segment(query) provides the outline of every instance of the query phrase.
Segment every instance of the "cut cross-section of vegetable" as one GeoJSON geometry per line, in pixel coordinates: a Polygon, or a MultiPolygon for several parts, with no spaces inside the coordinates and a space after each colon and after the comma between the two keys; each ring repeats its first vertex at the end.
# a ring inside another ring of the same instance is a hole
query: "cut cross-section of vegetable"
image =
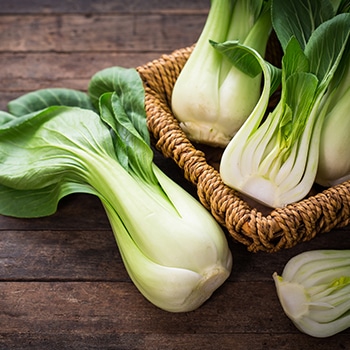
{"type": "MultiPolygon", "coordinates": [[[[281,79],[281,97],[275,108],[266,116],[269,97],[277,69],[268,64],[257,52],[246,46],[233,42],[217,44],[218,48],[242,69],[249,70],[249,64],[244,65],[242,61],[251,62],[253,56],[260,65],[264,75],[264,88],[259,101],[246,121],[224,150],[220,166],[220,174],[226,184],[270,207],[281,207],[303,199],[310,191],[315,181],[318,164],[321,132],[327,108],[322,108],[331,102],[325,99],[335,73],[345,62],[342,58],[348,47],[350,32],[350,13],[333,14],[324,9],[312,12],[306,17],[311,23],[307,27],[303,6],[294,2],[275,0],[272,6],[272,16],[274,27],[282,45],[284,53],[282,60],[281,79]],[[328,14],[328,18],[319,17],[319,12],[328,14]],[[284,25],[288,15],[290,27],[284,25]]],[[[318,9],[319,2],[315,0],[307,2],[318,9]]]]}
{"type": "Polygon", "coordinates": [[[276,273],[273,274],[278,296],[285,313],[291,319],[298,329],[307,334],[316,337],[329,337],[344,330],[350,326],[350,250],[315,250],[301,253],[289,260],[284,269],[281,276],[276,273]]]}

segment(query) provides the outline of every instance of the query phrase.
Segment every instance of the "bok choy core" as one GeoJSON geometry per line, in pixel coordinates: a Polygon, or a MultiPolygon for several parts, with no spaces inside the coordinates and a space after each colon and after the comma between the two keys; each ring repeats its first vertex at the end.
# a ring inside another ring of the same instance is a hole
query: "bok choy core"
{"type": "Polygon", "coordinates": [[[225,147],[252,110],[259,99],[261,86],[261,74],[252,77],[239,70],[222,55],[213,48],[209,41],[220,42],[228,40],[237,40],[257,50],[260,54],[264,55],[269,35],[271,30],[270,2],[259,0],[212,0],[210,10],[202,32],[190,56],[179,75],[175,83],[172,94],[172,110],[188,138],[196,142],[225,147]]]}
{"type": "Polygon", "coordinates": [[[316,250],[302,253],[289,260],[283,271],[282,276],[278,276],[275,272],[273,276],[279,299],[286,315],[291,319],[298,329],[307,334],[316,337],[329,337],[350,327],[350,250],[316,250]]]}
{"type": "MultiPolygon", "coordinates": [[[[315,180],[318,165],[320,137],[326,110],[324,107],[330,102],[325,99],[326,94],[336,70],[345,63],[342,57],[346,50],[349,39],[350,13],[335,14],[329,1],[308,1],[308,15],[303,0],[292,1],[274,0],[272,4],[272,22],[284,52],[281,71],[281,97],[275,108],[266,116],[271,86],[273,86],[277,70],[269,64],[255,51],[246,46],[230,42],[217,46],[234,61],[240,58],[240,68],[249,69],[249,64],[244,66],[243,61],[252,62],[254,56],[264,73],[264,85],[261,97],[254,110],[226,148],[221,159],[220,170],[221,177],[226,184],[270,207],[281,207],[304,198],[310,191],[315,180]]],[[[256,68],[256,63],[251,66],[256,68]]]]}
{"type": "Polygon", "coordinates": [[[80,192],[98,196],[106,211],[123,260],[130,277],[143,295],[156,306],[170,312],[183,312],[193,310],[201,305],[228,277],[231,269],[232,257],[223,231],[207,210],[201,204],[164,174],[153,162],[153,153],[150,147],[144,109],[144,92],[141,80],[135,70],[115,67],[95,74],[89,88],[92,104],[98,109],[99,113],[87,108],[64,106],[64,92],[60,92],[61,106],[45,106],[41,101],[45,91],[26,95],[10,104],[10,109],[17,118],[6,118],[0,126],[0,214],[20,217],[38,217],[51,214],[56,211],[59,199],[71,193],[80,192]],[[26,114],[20,115],[24,103],[26,114]],[[41,107],[41,111],[35,111],[37,106],[41,107]]]}

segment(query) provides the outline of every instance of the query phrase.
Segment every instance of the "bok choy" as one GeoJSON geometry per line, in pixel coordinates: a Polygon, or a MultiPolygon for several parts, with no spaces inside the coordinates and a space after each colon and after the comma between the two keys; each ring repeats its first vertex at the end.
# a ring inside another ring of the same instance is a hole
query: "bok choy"
{"type": "Polygon", "coordinates": [[[51,103],[42,103],[42,96],[47,96],[47,90],[24,96],[10,104],[11,115],[18,115],[12,118],[4,118],[0,128],[0,214],[18,217],[38,217],[55,213],[60,198],[78,192],[96,195],[101,201],[106,211],[123,260],[131,279],[143,295],[156,306],[169,312],[183,312],[193,310],[201,305],[229,276],[232,264],[232,257],[223,231],[207,210],[189,194],[165,175],[154,163],[145,117],[143,84],[136,70],[114,67],[96,74],[91,81],[88,99],[74,96],[77,106],[65,106],[65,91],[59,91],[58,102],[63,105],[47,106],[51,103]]]}
{"type": "Polygon", "coordinates": [[[254,110],[226,148],[221,159],[220,170],[221,177],[226,184],[270,207],[281,207],[304,198],[309,192],[315,180],[318,165],[321,129],[324,121],[326,108],[321,108],[330,103],[325,97],[336,70],[346,62],[341,58],[348,48],[350,21],[350,13],[337,14],[330,2],[313,0],[307,2],[308,8],[302,0],[291,2],[280,0],[273,0],[272,5],[272,23],[283,49],[281,76],[281,97],[275,108],[266,116],[270,90],[276,76],[276,69],[269,64],[255,51],[246,46],[230,42],[217,46],[234,61],[241,57],[240,68],[250,70],[249,65],[244,66],[243,61],[253,62],[252,66],[260,65],[264,75],[264,85],[261,97],[254,110]]]}
{"type": "Polygon", "coordinates": [[[325,186],[333,186],[348,180],[350,180],[350,146],[349,142],[350,128],[350,120],[349,116],[350,106],[350,43],[348,43],[348,47],[342,59],[344,62],[336,72],[336,75],[331,84],[325,97],[328,102],[325,106],[321,107],[325,109],[325,120],[322,128],[320,142],[320,150],[318,168],[315,181],[319,184],[325,186]]]}
{"type": "Polygon", "coordinates": [[[236,40],[257,50],[260,54],[264,56],[271,29],[270,2],[258,0],[212,0],[208,16],[201,34],[190,56],[179,75],[173,88],[171,105],[173,113],[180,122],[180,125],[189,138],[193,141],[222,147],[226,146],[248,116],[259,99],[261,87],[261,74],[252,77],[239,70],[222,55],[213,48],[209,41],[222,42],[229,40],[236,40]]]}
{"type": "Polygon", "coordinates": [[[309,335],[322,338],[331,336],[344,330],[350,326],[350,250],[315,250],[301,253],[289,260],[285,266],[281,276],[276,273],[273,274],[278,296],[284,311],[299,330],[309,335]]]}

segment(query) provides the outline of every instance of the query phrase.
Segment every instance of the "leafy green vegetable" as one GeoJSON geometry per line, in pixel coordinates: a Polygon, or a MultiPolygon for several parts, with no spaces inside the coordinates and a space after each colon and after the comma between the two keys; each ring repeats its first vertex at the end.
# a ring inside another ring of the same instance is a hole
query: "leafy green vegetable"
{"type": "Polygon", "coordinates": [[[226,58],[213,48],[210,42],[222,42],[230,40],[235,40],[253,48],[264,56],[271,28],[270,1],[254,0],[213,0],[204,28],[190,56],[177,79],[172,94],[172,111],[179,121],[182,128],[192,141],[225,147],[251,112],[260,97],[261,79],[260,70],[256,76],[247,75],[229,62],[226,58]]]}
{"type": "Polygon", "coordinates": [[[15,116],[19,116],[27,114],[41,110],[53,105],[78,106],[89,109],[93,109],[91,101],[89,97],[86,93],[79,91],[71,89],[61,88],[51,88],[47,89],[43,89],[28,93],[8,103],[8,109],[11,114],[15,116]]]}
{"type": "Polygon", "coordinates": [[[0,125],[5,124],[7,122],[12,120],[16,118],[15,116],[9,113],[4,111],[0,111],[0,125]]]}
{"type": "Polygon", "coordinates": [[[333,186],[350,179],[350,149],[349,145],[350,125],[349,110],[350,112],[350,40],[348,46],[342,59],[343,63],[339,66],[324,98],[324,102],[320,109],[325,115],[325,121],[322,128],[320,142],[320,150],[318,167],[315,181],[319,184],[325,186],[333,186]]]}
{"type": "Polygon", "coordinates": [[[278,296],[285,313],[293,322],[299,330],[309,335],[322,338],[331,336],[344,330],[350,326],[350,250],[315,250],[302,253],[290,259],[284,268],[281,277],[276,273],[273,274],[278,296]]]}
{"type": "MultiPolygon", "coordinates": [[[[335,15],[315,27],[314,23],[320,23],[321,14],[326,12],[323,8],[311,13],[312,5],[306,17],[302,1],[286,2],[282,0],[274,0],[272,4],[272,19],[274,27],[284,49],[281,76],[281,99],[272,112],[265,116],[271,87],[275,73],[270,65],[255,51],[231,42],[231,49],[249,52],[248,58],[254,56],[261,66],[264,73],[264,89],[259,101],[247,120],[230,142],[224,151],[220,166],[220,174],[226,184],[270,207],[281,207],[304,198],[310,190],[315,180],[319,156],[320,135],[326,112],[320,108],[324,103],[324,97],[337,68],[343,64],[342,57],[346,49],[349,38],[350,14],[346,13],[335,15]],[[297,41],[299,37],[305,38],[301,42],[297,41]],[[305,23],[307,17],[309,23],[305,23]]],[[[315,5],[319,1],[314,0],[307,3],[315,5]]],[[[234,57],[245,57],[242,55],[230,55],[234,57]]],[[[327,12],[330,8],[325,0],[327,12]]]]}
{"type": "MultiPolygon", "coordinates": [[[[106,211],[128,273],[142,294],[155,305],[167,311],[178,312],[190,311],[200,306],[227,278],[231,270],[232,258],[225,236],[219,225],[205,208],[184,190],[167,177],[153,162],[152,153],[148,141],[143,139],[137,130],[142,124],[145,128],[144,93],[141,80],[136,71],[116,68],[111,71],[110,79],[118,81],[118,85],[107,84],[105,93],[96,82],[106,79],[105,71],[93,78],[89,90],[99,101],[99,115],[94,110],[79,107],[51,106],[37,112],[32,112],[7,121],[0,125],[0,214],[20,217],[37,217],[51,214],[56,210],[59,199],[71,193],[82,192],[98,196],[106,211]],[[115,91],[110,91],[110,86],[115,86],[115,91]]],[[[37,97],[35,93],[23,99],[29,104],[43,95],[41,91],[37,97]]]]}

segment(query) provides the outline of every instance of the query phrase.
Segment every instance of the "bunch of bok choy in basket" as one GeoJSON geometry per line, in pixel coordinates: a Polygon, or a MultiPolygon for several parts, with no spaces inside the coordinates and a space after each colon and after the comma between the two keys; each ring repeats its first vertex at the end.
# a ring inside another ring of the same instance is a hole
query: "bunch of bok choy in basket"
{"type": "Polygon", "coordinates": [[[272,28],[270,12],[270,1],[256,0],[212,0],[208,16],[206,22],[198,40],[191,54],[180,73],[173,88],[171,105],[173,113],[180,122],[180,125],[190,140],[215,146],[225,147],[249,115],[259,99],[261,87],[261,74],[252,77],[238,69],[233,65],[222,55],[213,48],[209,41],[221,42],[229,40],[237,40],[255,49],[263,56],[265,52],[268,39],[272,28]]]}
{"type": "MultiPolygon", "coordinates": [[[[245,122],[224,150],[220,166],[220,173],[224,183],[270,207],[281,207],[302,199],[310,192],[317,176],[322,183],[332,182],[328,178],[343,178],[350,172],[348,150],[340,170],[335,176],[330,169],[339,158],[334,154],[331,161],[329,154],[339,149],[338,145],[332,146],[333,139],[338,137],[338,131],[334,131],[334,123],[336,130],[343,128],[343,123],[336,120],[335,114],[343,113],[343,120],[347,118],[346,108],[341,107],[342,103],[349,105],[346,97],[349,96],[349,80],[348,75],[349,59],[350,14],[344,1],[326,1],[311,0],[306,3],[301,0],[292,1],[272,0],[272,24],[283,49],[282,66],[281,71],[265,61],[257,51],[245,45],[235,42],[216,43],[216,47],[236,65],[246,72],[256,73],[259,66],[263,73],[264,83],[262,94],[256,106],[245,122]],[[281,76],[281,96],[279,101],[270,113],[266,114],[271,89],[276,87],[276,79],[281,76]],[[328,137],[330,133],[336,134],[328,137]],[[318,165],[321,157],[322,163],[318,165]]],[[[340,149],[349,150],[348,134],[339,141],[344,142],[340,149]]]]}
{"type": "Polygon", "coordinates": [[[143,84],[136,70],[117,67],[112,67],[96,74],[91,80],[88,94],[66,89],[48,89],[31,92],[9,103],[7,112],[0,112],[0,214],[18,217],[39,217],[55,213],[60,198],[77,192],[95,195],[101,200],[108,217],[125,266],[133,282],[144,296],[157,307],[172,312],[182,312],[194,310],[207,300],[211,295],[229,276],[232,264],[232,258],[225,235],[219,225],[205,208],[189,194],[164,174],[154,163],[146,122],[143,84]]]}
{"type": "Polygon", "coordinates": [[[331,336],[344,330],[350,326],[350,250],[315,250],[313,251],[307,251],[293,257],[285,266],[281,276],[276,273],[273,274],[278,296],[285,313],[293,322],[299,330],[309,335],[322,338],[331,336]]]}

